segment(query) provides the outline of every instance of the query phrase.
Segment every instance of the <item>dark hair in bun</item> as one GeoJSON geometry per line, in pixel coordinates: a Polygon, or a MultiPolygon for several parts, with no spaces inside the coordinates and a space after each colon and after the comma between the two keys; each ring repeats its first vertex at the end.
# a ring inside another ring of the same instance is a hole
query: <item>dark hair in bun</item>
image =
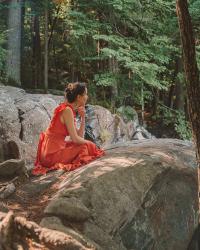
{"type": "Polygon", "coordinates": [[[77,82],[73,83],[69,83],[65,89],[65,97],[69,103],[73,103],[76,99],[78,95],[83,95],[86,90],[86,84],[83,82],[77,82]]]}

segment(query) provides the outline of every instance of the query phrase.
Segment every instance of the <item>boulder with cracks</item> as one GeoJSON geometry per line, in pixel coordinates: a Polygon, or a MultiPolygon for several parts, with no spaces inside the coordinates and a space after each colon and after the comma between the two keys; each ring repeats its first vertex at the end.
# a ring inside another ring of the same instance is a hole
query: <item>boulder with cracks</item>
{"type": "Polygon", "coordinates": [[[27,176],[27,170],[25,166],[25,162],[24,160],[20,158],[20,155],[18,145],[14,142],[16,141],[5,141],[2,139],[0,139],[0,182],[1,180],[0,187],[0,199],[4,199],[8,197],[15,192],[16,186],[15,188],[15,183],[19,181],[20,178],[23,178],[27,176]]]}
{"type": "MultiPolygon", "coordinates": [[[[33,94],[27,93],[22,89],[9,86],[0,86],[0,130],[3,138],[7,140],[13,140],[18,144],[21,156],[25,159],[27,164],[29,164],[33,162],[35,158],[40,133],[45,130],[48,126],[54,110],[59,103],[64,101],[63,96],[56,96],[49,94],[33,94]]],[[[119,142],[125,142],[134,139],[145,139],[138,127],[138,123],[137,119],[134,121],[125,122],[121,117],[100,106],[96,106],[88,105],[88,115],[86,118],[86,124],[91,127],[95,136],[97,143],[103,146],[119,142]]],[[[151,134],[145,133],[147,138],[151,138],[151,134]]]]}
{"type": "MultiPolygon", "coordinates": [[[[74,239],[84,247],[105,250],[133,250],[150,249],[169,250],[173,249],[182,250],[196,244],[195,236],[198,229],[198,192],[197,165],[195,159],[195,154],[192,144],[178,140],[162,139],[157,139],[121,144],[117,144],[107,148],[105,156],[87,165],[72,172],[53,171],[44,176],[32,178],[19,188],[13,196],[6,202],[10,202],[8,209],[14,209],[17,201],[28,212],[20,211],[39,223],[40,220],[40,228],[36,228],[40,236],[41,228],[48,228],[58,233],[62,232],[70,237],[69,240],[74,239]]],[[[35,239],[32,231],[30,243],[34,238],[34,244],[39,244],[40,248],[45,250],[43,238],[35,239]]],[[[23,237],[17,232],[12,239],[16,241],[16,235],[24,243],[23,237]]],[[[48,249],[54,249],[51,244],[48,249]]]]}
{"type": "Polygon", "coordinates": [[[105,250],[136,250],[147,249],[172,250],[170,249],[182,250],[187,248],[198,225],[198,188],[197,171],[194,152],[191,149],[191,145],[178,140],[150,140],[145,142],[125,144],[121,147],[117,147],[108,149],[106,156],[96,161],[91,163],[86,167],[67,174],[66,178],[61,182],[59,188],[60,190],[51,201],[44,211],[44,216],[40,225],[53,229],[68,232],[69,227],[98,245],[105,250]]]}

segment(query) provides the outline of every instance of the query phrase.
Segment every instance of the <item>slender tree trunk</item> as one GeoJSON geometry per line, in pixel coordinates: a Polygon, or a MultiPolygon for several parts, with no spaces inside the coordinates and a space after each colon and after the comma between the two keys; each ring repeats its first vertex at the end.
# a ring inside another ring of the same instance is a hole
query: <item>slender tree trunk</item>
{"type": "Polygon", "coordinates": [[[39,18],[36,14],[33,18],[32,23],[33,21],[32,36],[33,50],[32,67],[32,83],[35,88],[36,88],[40,85],[41,81],[41,44],[40,37],[39,22],[39,18]]]}
{"type": "Polygon", "coordinates": [[[174,73],[172,77],[173,81],[174,84],[171,85],[169,90],[168,101],[166,104],[168,104],[166,105],[172,109],[174,108],[175,94],[175,87],[177,79],[178,71],[177,65],[178,66],[177,62],[177,58],[176,57],[174,64],[172,66],[174,69],[174,73]]]}
{"type": "Polygon", "coordinates": [[[53,37],[54,30],[58,20],[58,15],[61,8],[61,6],[60,4],[56,10],[56,17],[52,20],[51,25],[51,29],[50,34],[48,40],[48,49],[50,46],[50,44],[53,37]]]}
{"type": "Polygon", "coordinates": [[[59,72],[58,71],[59,63],[57,59],[56,52],[55,44],[53,40],[52,44],[53,42],[53,49],[54,61],[56,72],[56,78],[58,84],[60,81],[59,72]]]}
{"type": "Polygon", "coordinates": [[[48,88],[48,6],[46,3],[45,14],[45,46],[44,61],[44,84],[45,92],[47,92],[48,88]]]}
{"type": "MultiPolygon", "coordinates": [[[[184,83],[183,81],[182,83],[178,77],[176,77],[175,94],[176,99],[175,100],[174,104],[174,108],[181,111],[184,111],[185,98],[185,94],[184,83]]],[[[183,59],[179,57],[176,62],[177,74],[178,76],[178,73],[182,72],[183,69],[182,64],[182,60],[180,59],[183,59]]]]}
{"type": "MultiPolygon", "coordinates": [[[[116,105],[116,98],[118,95],[118,81],[116,81],[111,87],[111,107],[113,110],[114,112],[116,105]]],[[[119,70],[118,64],[117,60],[113,57],[111,58],[109,58],[109,71],[115,74],[118,74],[119,70]]]]}
{"type": "Polygon", "coordinates": [[[142,82],[141,87],[141,123],[143,126],[144,122],[144,85],[142,82]]]}
{"type": "Polygon", "coordinates": [[[159,99],[159,90],[155,88],[152,88],[153,97],[152,104],[152,111],[151,109],[152,115],[156,115],[157,114],[159,99]]]}
{"type": "Polygon", "coordinates": [[[178,74],[183,72],[182,57],[177,57],[179,58],[176,58],[174,66],[175,70],[174,71],[174,75],[173,79],[174,83],[170,88],[167,106],[171,108],[171,109],[184,110],[185,100],[185,90],[184,83],[180,81],[179,77],[178,79],[178,74]]]}
{"type": "Polygon", "coordinates": [[[21,86],[21,43],[22,23],[22,7],[23,1],[21,0],[10,0],[9,3],[8,24],[8,45],[7,66],[7,76],[10,81],[18,85],[19,86],[21,86]]]}
{"type": "Polygon", "coordinates": [[[24,48],[24,27],[25,11],[25,0],[20,1],[22,2],[21,15],[21,53],[20,51],[21,60],[20,58],[21,64],[20,75],[21,85],[23,85],[23,75],[24,73],[22,69],[23,69],[24,63],[24,55],[25,57],[24,48]]]}
{"type": "Polygon", "coordinates": [[[175,89],[175,85],[174,84],[170,86],[169,94],[168,101],[168,105],[166,105],[172,109],[173,109],[174,105],[174,101],[175,89]]]}

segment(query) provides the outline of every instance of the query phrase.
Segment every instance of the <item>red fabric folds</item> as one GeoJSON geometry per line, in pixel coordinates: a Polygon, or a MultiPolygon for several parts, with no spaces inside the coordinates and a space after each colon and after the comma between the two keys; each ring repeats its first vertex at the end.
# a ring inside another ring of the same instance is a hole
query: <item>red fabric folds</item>
{"type": "Polygon", "coordinates": [[[46,131],[41,133],[40,136],[38,145],[36,161],[35,162],[35,166],[32,172],[33,175],[45,174],[49,171],[59,169],[63,169],[69,171],[76,169],[88,163],[105,154],[105,152],[101,149],[97,148],[95,144],[89,141],[84,144],[78,144],[71,141],[65,141],[65,137],[69,135],[66,126],[61,123],[60,118],[60,113],[68,106],[71,108],[74,114],[74,123],[75,121],[75,113],[71,105],[64,103],[62,103],[55,109],[53,117],[51,121],[50,125],[46,131]]]}

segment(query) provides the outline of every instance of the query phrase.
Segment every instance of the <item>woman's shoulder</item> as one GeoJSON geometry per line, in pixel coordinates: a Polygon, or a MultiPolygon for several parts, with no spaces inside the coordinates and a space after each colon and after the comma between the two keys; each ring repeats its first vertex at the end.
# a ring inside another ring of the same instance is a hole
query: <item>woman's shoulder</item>
{"type": "Polygon", "coordinates": [[[66,109],[66,103],[61,103],[55,108],[54,112],[55,114],[59,113],[65,109],[66,109]]]}
{"type": "Polygon", "coordinates": [[[76,114],[74,110],[72,105],[68,103],[63,102],[65,103],[62,103],[56,108],[54,112],[57,113],[59,113],[63,111],[66,112],[72,112],[75,116],[76,114]]]}

